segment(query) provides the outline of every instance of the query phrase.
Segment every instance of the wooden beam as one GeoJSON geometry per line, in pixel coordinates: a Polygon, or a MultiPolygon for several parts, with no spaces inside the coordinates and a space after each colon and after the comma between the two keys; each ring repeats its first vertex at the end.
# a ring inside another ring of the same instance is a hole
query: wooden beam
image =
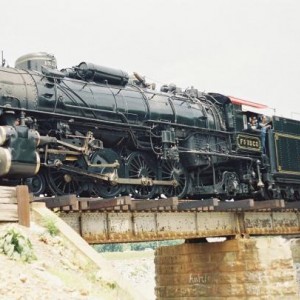
{"type": "Polygon", "coordinates": [[[76,205],[77,199],[75,194],[69,194],[71,195],[67,195],[52,197],[44,197],[35,199],[34,201],[39,202],[45,202],[47,208],[51,209],[54,208],[58,208],[66,206],[76,205]]]}
{"type": "Polygon", "coordinates": [[[24,185],[21,185],[16,187],[16,192],[18,204],[18,212],[19,224],[23,226],[30,227],[30,199],[29,195],[28,186],[24,185]]]}
{"type": "Polygon", "coordinates": [[[122,196],[124,197],[120,197],[111,199],[99,199],[91,200],[91,198],[88,202],[88,209],[92,210],[108,208],[112,208],[118,206],[127,205],[131,205],[132,201],[132,199],[128,196],[122,196]]]}
{"type": "Polygon", "coordinates": [[[4,209],[0,208],[0,222],[14,222],[18,221],[18,212],[17,205],[14,205],[14,206],[10,208],[6,207],[4,209]]]}
{"type": "Polygon", "coordinates": [[[0,198],[5,197],[16,197],[16,187],[6,186],[0,186],[0,198]]]}
{"type": "Polygon", "coordinates": [[[219,199],[215,198],[210,198],[212,199],[198,200],[184,201],[179,203],[178,206],[178,211],[181,211],[190,210],[194,208],[196,209],[200,208],[204,208],[208,210],[214,210],[214,207],[219,205],[219,199]]]}
{"type": "Polygon", "coordinates": [[[280,199],[276,199],[276,200],[256,201],[255,200],[254,209],[274,209],[279,208],[277,209],[285,208],[285,204],[284,200],[280,199]]]}
{"type": "Polygon", "coordinates": [[[169,207],[169,206],[173,207],[177,207],[178,203],[178,198],[176,197],[171,197],[166,199],[152,200],[133,200],[132,202],[131,209],[134,210],[138,211],[143,210],[157,209],[163,207],[169,207]]]}
{"type": "Polygon", "coordinates": [[[253,209],[255,205],[255,203],[253,199],[246,199],[242,200],[239,200],[231,202],[228,202],[220,201],[217,207],[216,208],[217,211],[236,210],[246,210],[253,209]]]}
{"type": "Polygon", "coordinates": [[[17,200],[16,196],[14,197],[1,197],[0,200],[0,204],[17,204],[17,200]]]}
{"type": "Polygon", "coordinates": [[[86,199],[82,200],[81,198],[78,198],[79,208],[79,210],[88,210],[88,200],[84,200],[86,199]]]}
{"type": "Polygon", "coordinates": [[[294,201],[290,202],[285,202],[285,208],[290,209],[300,209],[300,201],[294,201]]]}

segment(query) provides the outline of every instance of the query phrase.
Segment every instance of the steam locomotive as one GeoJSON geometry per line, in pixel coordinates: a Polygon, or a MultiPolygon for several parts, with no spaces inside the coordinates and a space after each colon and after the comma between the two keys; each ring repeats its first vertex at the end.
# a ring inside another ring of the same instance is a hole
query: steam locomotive
{"type": "Polygon", "coordinates": [[[214,197],[239,199],[253,197],[257,199],[280,198],[291,200],[300,199],[300,122],[276,116],[269,117],[268,126],[253,127],[249,119],[261,119],[263,114],[243,110],[244,106],[259,108],[264,106],[255,103],[215,93],[204,93],[194,88],[183,90],[172,84],[162,86],[158,92],[138,74],[130,76],[124,71],[83,62],[72,68],[57,70],[55,57],[43,52],[23,56],[17,60],[15,68],[0,67],[0,169],[1,185],[18,181],[28,184],[33,194],[59,195],[73,193],[80,195],[108,198],[130,193],[134,198],[145,199],[157,197],[202,198],[214,197]]]}

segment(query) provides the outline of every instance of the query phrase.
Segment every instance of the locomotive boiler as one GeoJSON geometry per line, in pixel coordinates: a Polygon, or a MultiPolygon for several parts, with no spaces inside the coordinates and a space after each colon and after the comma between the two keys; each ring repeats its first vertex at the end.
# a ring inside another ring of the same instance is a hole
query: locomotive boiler
{"type": "MultiPolygon", "coordinates": [[[[242,110],[243,101],[215,93],[204,93],[194,88],[182,90],[172,84],[162,86],[161,91],[156,91],[139,75],[130,76],[124,71],[83,62],[72,68],[57,70],[55,58],[47,53],[35,53],[18,58],[15,68],[0,68],[0,174],[2,183],[21,181],[28,184],[33,193],[56,195],[74,193],[78,195],[113,197],[123,194],[130,194],[136,198],[170,197],[191,198],[219,197],[220,199],[253,197],[260,198],[275,197],[298,198],[300,168],[282,161],[282,149],[292,158],[294,151],[287,150],[290,144],[298,146],[300,125],[297,121],[274,117],[269,120],[269,130],[254,129],[248,126],[248,119],[254,116],[252,112],[242,110]]],[[[254,103],[246,102],[251,106],[259,106],[254,103]]],[[[254,114],[259,119],[261,114],[254,114]]]]}

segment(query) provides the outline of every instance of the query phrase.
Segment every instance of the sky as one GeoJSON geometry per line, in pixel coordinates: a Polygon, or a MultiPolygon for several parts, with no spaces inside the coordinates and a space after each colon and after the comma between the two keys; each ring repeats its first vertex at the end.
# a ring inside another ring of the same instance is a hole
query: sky
{"type": "Polygon", "coordinates": [[[0,37],[0,47],[9,66],[13,66],[17,58],[27,53],[44,51],[55,55],[59,68],[75,66],[84,61],[124,70],[129,73],[137,72],[158,85],[173,83],[184,89],[192,86],[206,92],[215,92],[265,104],[271,108],[269,112],[282,116],[300,119],[300,0],[85,0],[8,0],[1,0],[0,37]]]}

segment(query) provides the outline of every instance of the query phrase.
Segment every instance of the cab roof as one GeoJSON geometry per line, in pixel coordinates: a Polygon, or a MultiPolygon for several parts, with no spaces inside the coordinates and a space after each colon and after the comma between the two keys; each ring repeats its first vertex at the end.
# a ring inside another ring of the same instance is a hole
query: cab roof
{"type": "Polygon", "coordinates": [[[268,108],[268,106],[263,104],[258,103],[246,100],[245,100],[231,96],[228,96],[229,100],[230,98],[231,103],[239,105],[244,105],[255,108],[263,109],[268,108]]]}

